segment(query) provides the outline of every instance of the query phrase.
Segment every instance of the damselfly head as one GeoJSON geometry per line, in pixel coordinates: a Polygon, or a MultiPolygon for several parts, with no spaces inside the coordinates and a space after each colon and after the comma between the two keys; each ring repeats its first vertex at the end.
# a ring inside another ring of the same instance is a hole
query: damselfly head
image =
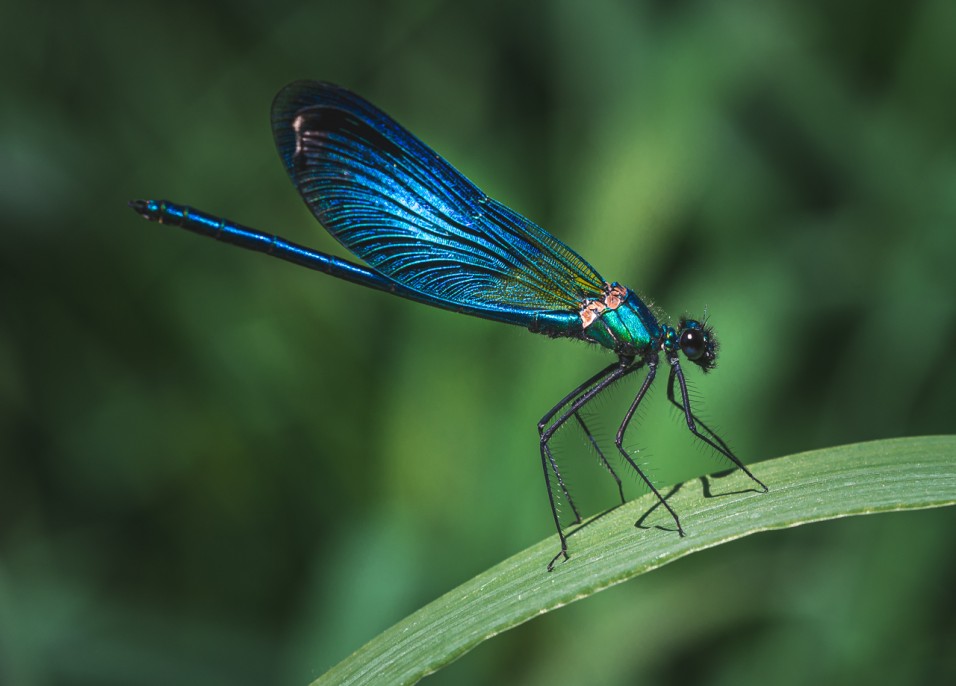
{"type": "Polygon", "coordinates": [[[678,346],[686,358],[706,371],[713,369],[716,365],[717,350],[718,346],[712,328],[696,320],[681,318],[677,331],[678,346]]]}

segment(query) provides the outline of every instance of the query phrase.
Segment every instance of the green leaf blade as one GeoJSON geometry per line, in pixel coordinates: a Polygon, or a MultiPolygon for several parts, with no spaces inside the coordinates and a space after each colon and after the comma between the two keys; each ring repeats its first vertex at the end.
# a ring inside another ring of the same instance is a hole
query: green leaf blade
{"type": "Polygon", "coordinates": [[[756,464],[757,475],[771,488],[768,494],[748,490],[752,484],[738,473],[726,479],[686,482],[667,500],[679,513],[687,535],[681,539],[673,530],[673,522],[655,507],[652,495],[644,496],[588,521],[569,537],[570,561],[557,564],[553,573],[547,573],[545,566],[557,550],[557,537],[550,537],[462,584],[379,635],[313,683],[317,686],[328,684],[410,684],[441,668],[488,638],[528,620],[687,555],[755,533],[855,515],[956,505],[956,435],[887,440],[825,449],[756,464]],[[639,520],[645,528],[634,528],[639,520]]]}

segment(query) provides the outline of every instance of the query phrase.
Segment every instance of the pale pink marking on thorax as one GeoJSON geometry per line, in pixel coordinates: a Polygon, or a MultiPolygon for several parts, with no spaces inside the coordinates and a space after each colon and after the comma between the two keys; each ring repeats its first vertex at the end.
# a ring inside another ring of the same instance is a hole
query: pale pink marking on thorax
{"type": "Polygon", "coordinates": [[[627,297],[627,289],[619,285],[605,284],[603,300],[590,299],[583,302],[579,313],[582,321],[583,328],[587,328],[597,320],[605,310],[609,309],[614,310],[621,306],[627,297]]]}

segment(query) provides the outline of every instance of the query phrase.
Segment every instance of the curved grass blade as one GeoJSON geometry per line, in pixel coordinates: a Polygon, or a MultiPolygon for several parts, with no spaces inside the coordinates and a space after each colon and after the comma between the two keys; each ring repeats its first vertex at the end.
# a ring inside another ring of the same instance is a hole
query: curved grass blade
{"type": "Polygon", "coordinates": [[[681,512],[687,534],[684,539],[664,529],[673,523],[654,508],[654,496],[641,497],[589,521],[571,535],[571,558],[549,574],[544,570],[558,543],[553,536],[482,573],[392,626],[312,684],[411,684],[456,659],[485,640],[530,619],[692,553],[759,532],[854,515],[937,507],[956,504],[956,435],[885,440],[819,450],[760,463],[760,474],[772,488],[768,495],[751,492],[745,477],[694,480],[672,490],[669,502],[681,512]]]}

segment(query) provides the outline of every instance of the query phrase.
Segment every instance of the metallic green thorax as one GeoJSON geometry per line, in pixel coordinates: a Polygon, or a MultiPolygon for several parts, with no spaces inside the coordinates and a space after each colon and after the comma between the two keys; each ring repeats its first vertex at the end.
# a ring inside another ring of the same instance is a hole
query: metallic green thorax
{"type": "Polygon", "coordinates": [[[624,288],[615,283],[609,285],[604,302],[597,301],[582,309],[590,309],[594,316],[590,318],[582,313],[582,318],[586,322],[583,334],[585,339],[595,342],[620,354],[640,356],[659,343],[663,330],[657,319],[643,301],[629,289],[624,288]]]}

